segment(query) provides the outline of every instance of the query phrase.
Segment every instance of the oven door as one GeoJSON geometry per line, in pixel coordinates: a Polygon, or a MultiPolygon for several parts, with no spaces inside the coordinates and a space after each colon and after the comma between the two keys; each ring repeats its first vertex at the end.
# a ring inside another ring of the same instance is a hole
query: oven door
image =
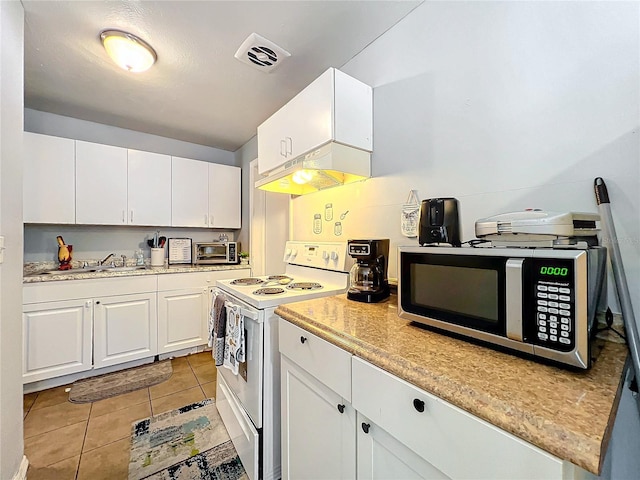
{"type": "Polygon", "coordinates": [[[226,294],[227,302],[240,306],[244,324],[246,353],[245,360],[239,366],[237,375],[224,366],[218,366],[218,375],[224,377],[226,384],[238,399],[256,427],[262,428],[263,419],[262,415],[263,393],[263,365],[264,333],[263,312],[250,306],[234,297],[226,294]]]}
{"type": "Polygon", "coordinates": [[[461,333],[472,331],[484,332],[503,337],[507,336],[506,319],[507,315],[506,294],[508,257],[463,253],[461,248],[453,249],[444,247],[430,248],[421,247],[421,252],[399,251],[399,308],[400,316],[425,324],[461,333]],[[456,326],[463,327],[459,331],[456,326]]]}

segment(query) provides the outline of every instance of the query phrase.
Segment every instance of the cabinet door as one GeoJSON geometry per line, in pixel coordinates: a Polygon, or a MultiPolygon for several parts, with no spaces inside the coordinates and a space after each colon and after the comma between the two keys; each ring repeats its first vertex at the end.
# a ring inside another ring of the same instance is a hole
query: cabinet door
{"type": "Polygon", "coordinates": [[[209,200],[208,185],[209,181],[208,162],[200,161],[177,157],[172,157],[172,176],[171,199],[172,225],[178,227],[209,227],[209,214],[208,210],[209,200]]]}
{"type": "Polygon", "coordinates": [[[206,344],[208,339],[207,324],[208,326],[207,304],[209,293],[209,288],[201,288],[162,292],[158,293],[158,353],[166,353],[182,349],[206,344]]]}
{"type": "Polygon", "coordinates": [[[76,141],[76,223],[81,224],[127,225],[127,150],[123,148],[80,141],[76,141]]]}
{"type": "Polygon", "coordinates": [[[340,396],[293,363],[287,357],[281,356],[282,455],[282,479],[353,479],[356,475],[356,455],[355,410],[340,396]]]}
{"type": "Polygon", "coordinates": [[[357,466],[358,480],[379,480],[398,479],[409,480],[432,479],[440,480],[449,478],[411,450],[363,415],[358,412],[357,417],[357,466]]]}
{"type": "Polygon", "coordinates": [[[96,298],[94,308],[94,367],[99,368],[153,356],[157,353],[157,313],[156,303],[157,295],[152,293],[96,298]]]}
{"type": "Polygon", "coordinates": [[[128,149],[128,217],[127,221],[129,225],[171,226],[171,157],[167,155],[128,149]]]}
{"type": "Polygon", "coordinates": [[[329,69],[315,80],[290,102],[286,145],[291,158],[295,158],[333,139],[334,79],[334,69],[329,69]]]}
{"type": "Polygon", "coordinates": [[[52,302],[24,305],[23,310],[23,383],[28,383],[92,369],[92,301],[85,299],[52,302]]]}
{"type": "Polygon", "coordinates": [[[257,127],[258,145],[258,168],[259,174],[263,174],[269,171],[285,162],[289,153],[287,149],[286,138],[289,135],[288,130],[292,121],[289,111],[290,107],[288,103],[257,127]]]}
{"type": "Polygon", "coordinates": [[[241,228],[241,169],[238,167],[209,163],[209,226],[213,228],[241,228]]]}
{"type": "Polygon", "coordinates": [[[28,223],[42,223],[71,224],[75,223],[75,140],[26,132],[24,138],[23,163],[24,167],[23,182],[23,222],[28,223]]]}

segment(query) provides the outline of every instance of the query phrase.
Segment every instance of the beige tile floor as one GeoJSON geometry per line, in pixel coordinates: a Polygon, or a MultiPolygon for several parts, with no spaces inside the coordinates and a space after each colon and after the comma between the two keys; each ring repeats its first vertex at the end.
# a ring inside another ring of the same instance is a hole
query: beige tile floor
{"type": "Polygon", "coordinates": [[[172,360],[173,374],[167,381],[154,386],[108,399],[86,404],[75,404],[68,402],[67,385],[31,394],[24,395],[24,432],[25,454],[29,461],[28,480],[114,480],[127,479],[130,447],[131,425],[134,421],[177,408],[215,395],[216,370],[209,351],[172,360]]]}

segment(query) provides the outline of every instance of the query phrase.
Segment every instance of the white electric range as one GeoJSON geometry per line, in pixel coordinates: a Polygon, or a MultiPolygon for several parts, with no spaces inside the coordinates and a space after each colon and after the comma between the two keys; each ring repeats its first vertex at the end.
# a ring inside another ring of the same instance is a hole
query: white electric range
{"type": "Polygon", "coordinates": [[[288,241],[285,248],[284,261],[286,265],[285,272],[279,275],[241,278],[217,281],[215,292],[225,294],[227,305],[239,305],[244,321],[246,349],[246,361],[241,364],[237,375],[225,367],[218,367],[216,398],[216,405],[250,480],[267,479],[277,479],[281,477],[280,436],[280,359],[278,345],[278,318],[274,312],[278,305],[342,293],[348,288],[349,270],[355,261],[347,255],[347,242],[300,242],[288,241]]]}

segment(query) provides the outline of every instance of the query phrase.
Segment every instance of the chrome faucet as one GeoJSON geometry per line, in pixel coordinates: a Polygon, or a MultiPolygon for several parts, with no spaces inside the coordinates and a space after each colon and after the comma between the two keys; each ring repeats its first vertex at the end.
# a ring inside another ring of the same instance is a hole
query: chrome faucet
{"type": "Polygon", "coordinates": [[[102,260],[98,262],[99,267],[100,266],[104,265],[105,262],[115,255],[115,253],[110,253],[109,255],[102,260]]]}

